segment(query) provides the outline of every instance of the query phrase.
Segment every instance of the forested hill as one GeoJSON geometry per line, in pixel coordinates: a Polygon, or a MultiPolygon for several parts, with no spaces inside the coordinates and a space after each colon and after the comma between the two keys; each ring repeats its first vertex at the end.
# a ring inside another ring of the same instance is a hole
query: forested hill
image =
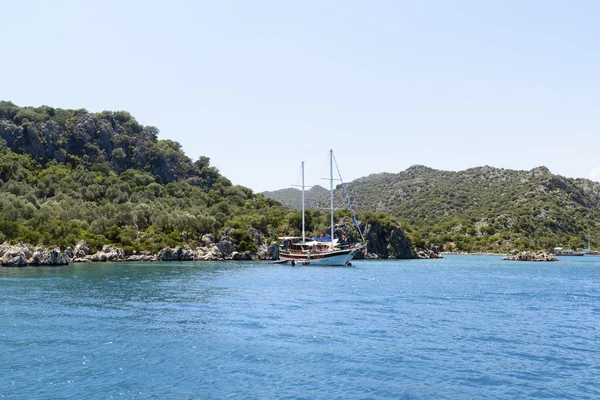
{"type": "MultiPolygon", "coordinates": [[[[300,189],[291,188],[274,191],[261,192],[265,197],[274,199],[280,202],[285,206],[293,209],[300,210],[301,208],[301,193],[300,189]]],[[[329,199],[330,194],[330,190],[326,189],[318,185],[316,185],[305,191],[305,207],[315,209],[323,206],[326,201],[325,199],[329,199]]]]}
{"type": "MultiPolygon", "coordinates": [[[[482,251],[504,251],[515,247],[525,249],[551,249],[555,246],[579,248],[586,246],[587,233],[591,234],[592,247],[600,247],[600,184],[584,179],[572,179],[553,174],[546,167],[539,167],[529,171],[516,171],[485,166],[457,172],[436,170],[422,166],[414,166],[398,174],[384,173],[361,178],[347,184],[355,208],[360,211],[381,211],[389,213],[412,227],[417,232],[413,236],[418,243],[418,235],[426,242],[443,246],[445,250],[482,251]]],[[[326,207],[328,203],[327,194],[322,194],[320,199],[311,199],[317,206],[326,207]]],[[[335,198],[341,207],[344,198],[338,186],[335,198]]],[[[265,195],[281,201],[277,191],[265,195]]]]}
{"type": "Polygon", "coordinates": [[[72,246],[80,239],[86,240],[96,250],[107,244],[116,244],[128,251],[148,250],[155,252],[164,247],[187,244],[193,246],[201,241],[204,235],[211,234],[217,238],[224,233],[231,238],[239,251],[254,251],[258,243],[276,235],[286,222],[289,211],[274,201],[255,194],[248,188],[235,186],[203,157],[194,162],[185,155],[178,143],[168,140],[159,140],[157,128],[141,125],[125,111],[92,113],[82,110],[65,110],[48,107],[19,107],[9,102],[0,102],[0,243],[6,240],[31,244],[72,246]]]}
{"type": "Polygon", "coordinates": [[[50,162],[66,163],[74,167],[80,165],[89,166],[101,164],[119,174],[129,169],[141,170],[149,173],[155,177],[157,182],[165,184],[182,180],[196,186],[211,187],[221,177],[215,168],[209,166],[209,158],[201,157],[195,162],[185,155],[179,143],[169,140],[158,140],[158,128],[140,125],[127,111],[106,111],[99,113],[90,113],[83,109],[77,110],[56,109],[48,106],[36,107],[19,107],[10,102],[0,101],[0,144],[17,154],[28,154],[43,167],[50,162]]]}

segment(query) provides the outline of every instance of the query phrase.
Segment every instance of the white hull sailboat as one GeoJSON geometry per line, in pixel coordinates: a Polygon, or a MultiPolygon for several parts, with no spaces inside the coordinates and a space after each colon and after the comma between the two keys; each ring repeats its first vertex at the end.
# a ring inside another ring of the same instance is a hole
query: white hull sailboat
{"type": "Polygon", "coordinates": [[[334,238],[334,217],[333,194],[333,151],[330,149],[330,190],[331,234],[329,241],[313,240],[307,242],[305,236],[304,179],[304,162],[302,162],[302,237],[281,237],[284,243],[284,247],[280,251],[280,259],[277,263],[286,263],[317,266],[348,266],[356,253],[364,247],[363,245],[341,245],[338,240],[334,238]]]}

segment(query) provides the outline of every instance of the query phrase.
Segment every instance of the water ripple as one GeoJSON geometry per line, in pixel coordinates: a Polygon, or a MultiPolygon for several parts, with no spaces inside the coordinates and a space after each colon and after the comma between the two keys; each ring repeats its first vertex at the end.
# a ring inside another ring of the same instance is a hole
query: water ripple
{"type": "Polygon", "coordinates": [[[496,257],[448,257],[442,260],[357,262],[355,268],[296,268],[260,263],[99,264],[61,268],[0,269],[0,355],[0,399],[94,398],[145,399],[179,398],[227,399],[250,398],[273,399],[446,399],[532,398],[593,399],[600,398],[599,336],[600,260],[568,260],[555,265],[501,263],[496,257]]]}

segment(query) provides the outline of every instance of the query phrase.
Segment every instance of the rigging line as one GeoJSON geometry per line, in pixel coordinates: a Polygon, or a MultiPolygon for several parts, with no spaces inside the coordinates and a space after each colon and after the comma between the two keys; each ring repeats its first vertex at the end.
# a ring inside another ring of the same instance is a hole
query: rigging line
{"type": "Polygon", "coordinates": [[[355,226],[358,231],[363,242],[365,242],[364,237],[359,225],[351,202],[350,197],[345,184],[341,176],[341,175],[337,161],[334,154],[333,153],[333,158],[335,163],[339,178],[351,212],[354,222],[355,226]]]}

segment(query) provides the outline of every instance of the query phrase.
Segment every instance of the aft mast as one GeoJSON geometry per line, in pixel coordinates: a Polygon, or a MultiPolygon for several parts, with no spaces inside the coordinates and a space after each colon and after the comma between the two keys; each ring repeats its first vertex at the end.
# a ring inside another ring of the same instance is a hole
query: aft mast
{"type": "Polygon", "coordinates": [[[591,252],[590,239],[590,235],[589,230],[587,235],[588,243],[587,253],[590,253],[591,252]]]}
{"type": "Polygon", "coordinates": [[[331,226],[331,247],[333,250],[334,230],[334,211],[333,188],[333,151],[334,150],[330,149],[330,196],[331,226]]]}
{"type": "MultiPolygon", "coordinates": [[[[302,202],[302,244],[305,244],[306,240],[305,239],[305,191],[306,185],[305,187],[304,168],[304,161],[302,161],[301,164],[301,171],[302,181],[301,188],[302,198],[301,196],[302,202]]],[[[299,185],[292,184],[292,186],[298,187],[299,185]]]]}
{"type": "Polygon", "coordinates": [[[302,174],[302,244],[305,244],[305,191],[304,170],[304,162],[303,160],[301,164],[302,174]]]}

